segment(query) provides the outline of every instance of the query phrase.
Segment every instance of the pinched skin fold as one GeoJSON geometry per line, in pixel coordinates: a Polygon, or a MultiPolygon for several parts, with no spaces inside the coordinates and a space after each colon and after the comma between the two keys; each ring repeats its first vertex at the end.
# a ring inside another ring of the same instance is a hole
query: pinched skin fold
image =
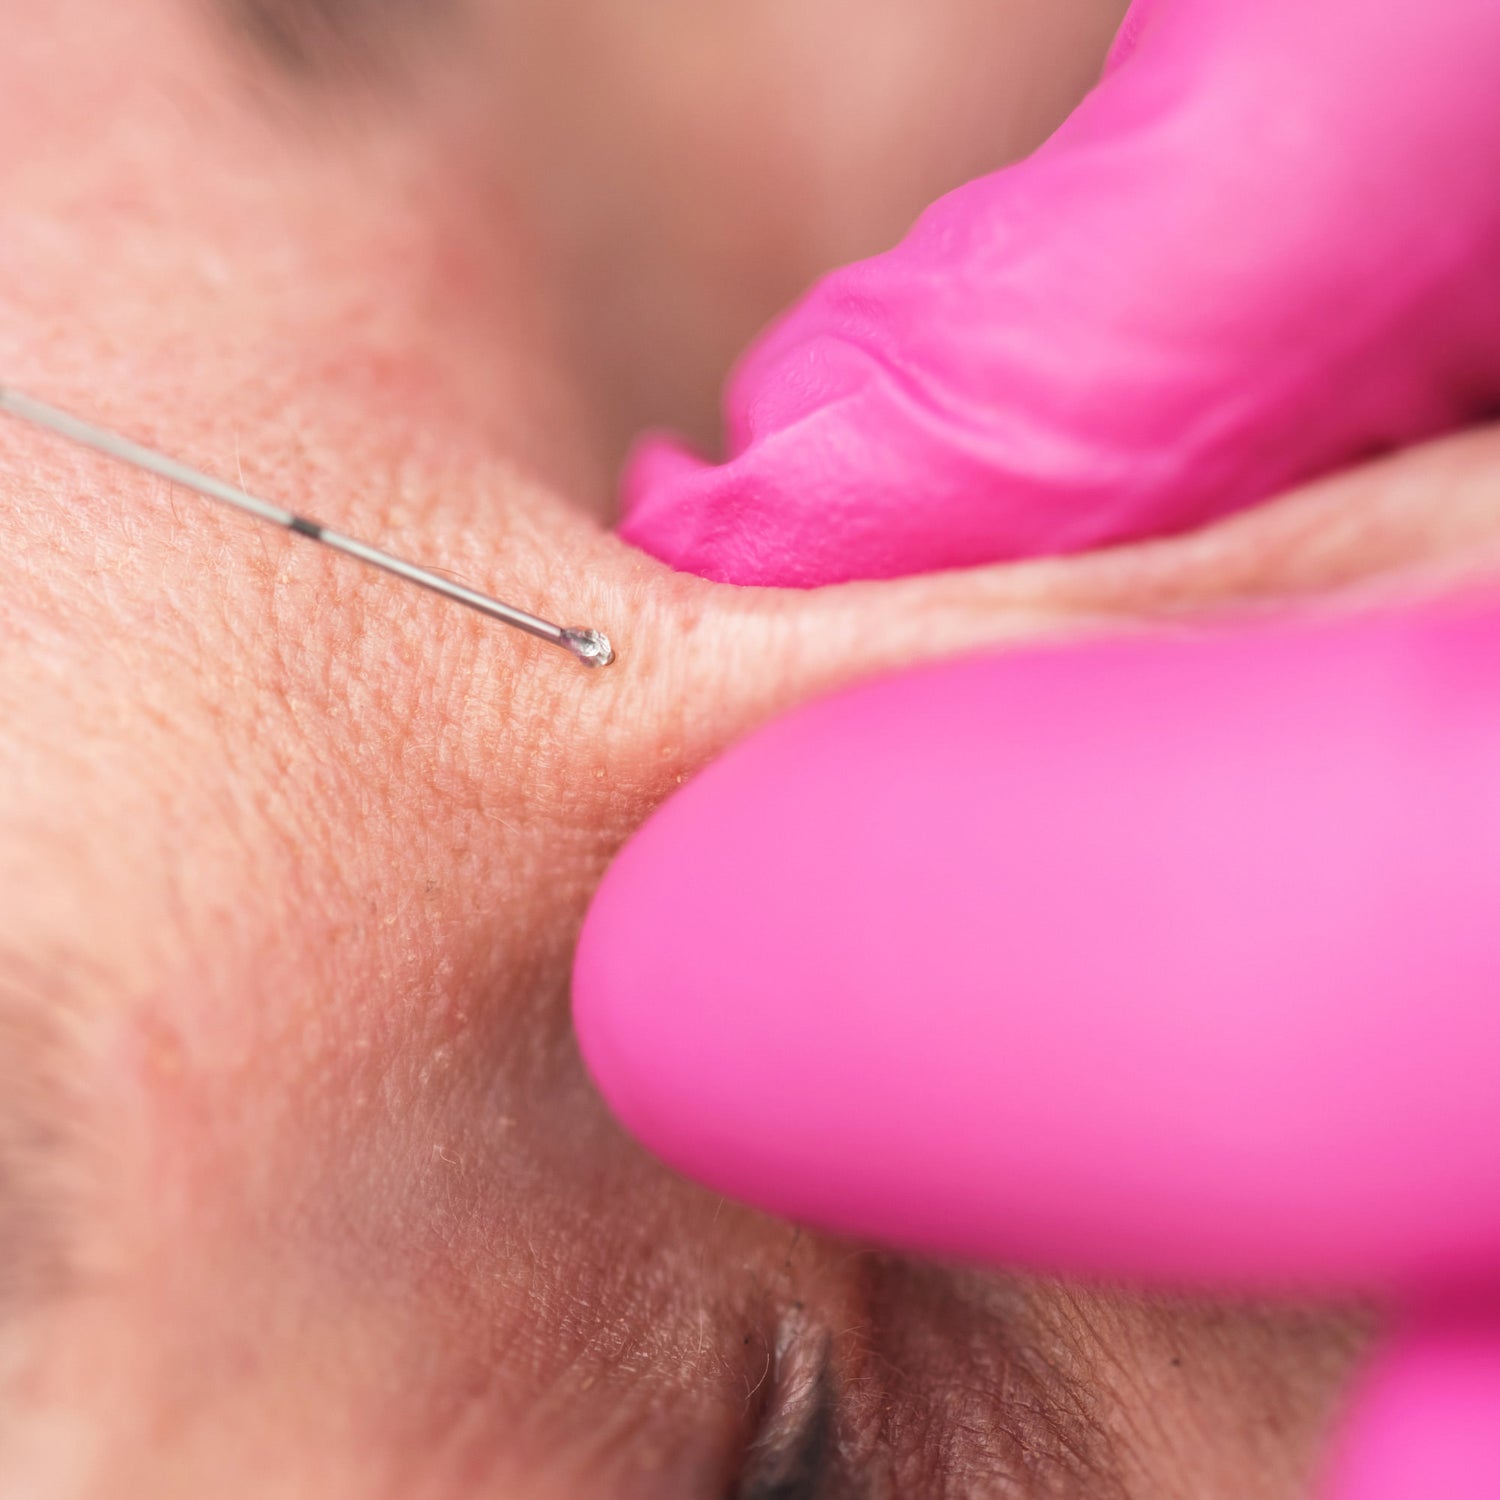
{"type": "Polygon", "coordinates": [[[1471,0],[1158,0],[1132,13],[1104,80],[1037,154],[938,201],[895,251],[832,273],[748,353],[727,394],[729,462],[708,466],[663,437],[644,442],[626,473],[624,535],[679,568],[729,583],[806,586],[1074,551],[1187,529],[1351,461],[1461,425],[1500,401],[1500,131],[1500,6],[1471,0]]]}

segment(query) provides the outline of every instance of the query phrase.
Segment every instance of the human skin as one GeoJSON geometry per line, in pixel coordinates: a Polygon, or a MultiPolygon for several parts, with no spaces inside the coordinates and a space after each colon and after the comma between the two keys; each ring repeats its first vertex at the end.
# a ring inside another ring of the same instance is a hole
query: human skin
{"type": "Polygon", "coordinates": [[[728,742],[792,703],[879,668],[982,643],[1026,641],[1247,600],[1325,594],[1398,569],[1481,555],[1500,518],[1494,444],[1478,435],[1306,493],[1196,538],[1111,555],[801,595],[724,589],[672,573],[610,537],[586,509],[607,486],[617,421],[550,304],[570,301],[481,154],[398,109],[355,97],[327,116],[234,61],[208,25],[174,6],[71,0],[10,19],[0,73],[0,364],[7,380],[561,619],[610,630],[620,663],[591,675],[545,647],[10,425],[0,428],[0,912],[0,1496],[502,1496],[534,1500],[726,1495],[1295,1497],[1361,1332],[1358,1316],[1218,1307],[906,1262],[761,1219],[677,1180],[623,1138],[581,1074],[565,1005],[572,945],[591,892],[613,853],[665,795],[728,742]]]}

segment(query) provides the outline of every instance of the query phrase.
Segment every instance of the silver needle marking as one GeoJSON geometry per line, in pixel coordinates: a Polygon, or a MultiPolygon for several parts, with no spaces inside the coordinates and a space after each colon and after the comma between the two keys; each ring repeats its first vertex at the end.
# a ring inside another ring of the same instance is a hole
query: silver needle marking
{"type": "Polygon", "coordinates": [[[101,427],[99,427],[0,384],[0,411],[82,445],[322,544],[565,649],[587,667],[604,667],[615,659],[609,638],[598,630],[559,626],[324,526],[101,427]]]}

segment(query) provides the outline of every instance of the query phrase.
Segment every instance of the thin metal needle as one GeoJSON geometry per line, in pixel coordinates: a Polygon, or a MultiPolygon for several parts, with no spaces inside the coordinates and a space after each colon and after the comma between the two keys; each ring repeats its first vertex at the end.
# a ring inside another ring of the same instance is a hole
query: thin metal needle
{"type": "Polygon", "coordinates": [[[92,424],[0,384],[0,411],[247,513],[346,554],[569,651],[587,667],[604,667],[615,659],[609,637],[594,629],[561,627],[454,582],[438,574],[335,531],[94,424],[92,424]]]}

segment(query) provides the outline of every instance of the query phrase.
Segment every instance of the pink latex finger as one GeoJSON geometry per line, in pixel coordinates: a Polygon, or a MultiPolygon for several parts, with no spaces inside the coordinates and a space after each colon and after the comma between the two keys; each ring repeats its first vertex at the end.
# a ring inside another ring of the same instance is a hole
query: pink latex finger
{"type": "Polygon", "coordinates": [[[713,467],[653,439],[626,473],[624,535],[680,568],[732,583],[808,585],[1074,550],[1191,527],[1382,448],[1409,443],[1492,411],[1500,394],[1500,166],[1500,5],[1443,0],[1157,0],[1128,26],[1109,75],[1046,146],[1030,159],[936,203],[896,251],[831,275],[748,354],[728,393],[729,461],[713,467]]]}
{"type": "Polygon", "coordinates": [[[1452,1318],[1409,1330],[1386,1349],[1356,1399],[1332,1465],[1323,1500],[1486,1500],[1500,1496],[1500,1320],[1491,1308],[1464,1319],[1452,1318]]]}
{"type": "Polygon", "coordinates": [[[1221,630],[1200,641],[1132,640],[1017,653],[925,668],[817,703],[755,736],[691,783],[625,848],[590,910],[576,962],[576,1014],[586,1060],[621,1119],[657,1154],[718,1190],[811,1223],[903,1246],[1047,1268],[1262,1287],[1430,1286],[1500,1265],[1500,605],[1315,626],[1221,630]]]}

